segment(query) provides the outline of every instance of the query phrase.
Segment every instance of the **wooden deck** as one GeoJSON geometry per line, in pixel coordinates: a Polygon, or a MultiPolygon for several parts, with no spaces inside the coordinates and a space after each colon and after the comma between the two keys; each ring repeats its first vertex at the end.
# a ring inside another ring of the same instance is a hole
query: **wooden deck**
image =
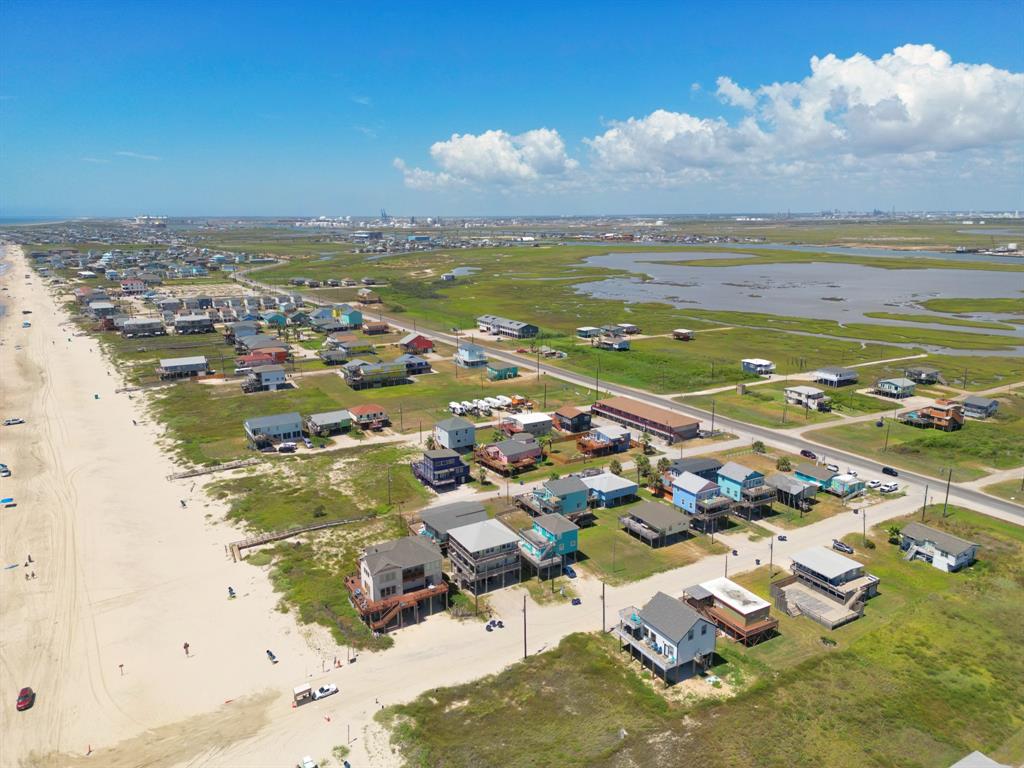
{"type": "Polygon", "coordinates": [[[447,606],[448,583],[444,581],[430,587],[376,601],[368,600],[362,589],[362,583],[358,576],[353,574],[345,577],[345,585],[349,593],[351,601],[363,620],[375,631],[381,631],[398,618],[400,627],[404,609],[417,608],[425,601],[429,602],[437,597],[445,596],[447,606]]]}

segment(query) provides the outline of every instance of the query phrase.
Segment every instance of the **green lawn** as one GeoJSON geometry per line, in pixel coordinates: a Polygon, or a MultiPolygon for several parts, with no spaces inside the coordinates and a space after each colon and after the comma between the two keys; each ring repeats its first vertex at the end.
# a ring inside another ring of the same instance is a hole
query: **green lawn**
{"type": "Polygon", "coordinates": [[[1024,431],[1024,394],[1000,396],[1000,408],[996,416],[983,421],[968,420],[962,430],[948,433],[901,424],[890,418],[885,418],[885,427],[879,428],[872,421],[815,430],[807,434],[808,439],[874,458],[878,461],[937,477],[945,477],[945,468],[954,467],[954,480],[965,481],[979,478],[993,469],[1007,469],[1024,464],[1024,443],[1020,440],[1024,431]],[[889,445],[885,449],[887,431],[889,445]]]}
{"type": "Polygon", "coordinates": [[[586,569],[610,584],[620,584],[642,579],[657,573],[689,564],[710,553],[721,554],[727,550],[719,543],[711,544],[709,537],[699,535],[664,547],[652,548],[621,529],[617,519],[628,512],[628,505],[611,509],[594,509],[597,520],[596,525],[581,529],[579,535],[579,550],[586,558],[580,562],[580,567],[586,569]]]}
{"type": "Polygon", "coordinates": [[[833,398],[833,413],[824,413],[786,404],[784,391],[787,387],[805,384],[815,385],[809,382],[794,381],[790,382],[777,382],[749,387],[744,395],[729,391],[708,395],[681,397],[676,399],[682,403],[711,411],[713,403],[717,414],[749,423],[778,428],[790,428],[838,421],[841,414],[853,416],[885,410],[888,403],[877,398],[857,393],[856,385],[837,389],[826,389],[829,396],[833,398]]]}
{"type": "MultiPolygon", "coordinates": [[[[959,574],[946,574],[923,563],[906,563],[881,530],[871,532],[876,549],[863,550],[859,536],[851,538],[868,570],[881,578],[881,595],[869,601],[864,617],[832,633],[805,619],[780,616],[781,635],[749,650],[719,639],[721,662],[714,671],[737,687],[703,699],[674,687],[667,701],[635,663],[629,664],[609,636],[572,634],[553,650],[518,663],[498,675],[464,685],[431,691],[410,703],[385,710],[379,718],[392,729],[392,741],[410,766],[462,767],[488,765],[617,768],[628,766],[751,768],[926,768],[949,765],[975,749],[1012,765],[1024,760],[1024,658],[1011,650],[1024,646],[1024,625],[1008,607],[1024,604],[1024,528],[955,508],[945,520],[934,507],[928,510],[928,522],[982,544],[979,564],[959,574]],[[825,634],[835,645],[820,642],[825,634]]],[[[767,567],[738,579],[767,597],[767,567]]]]}
{"type": "Polygon", "coordinates": [[[948,386],[970,391],[982,391],[1024,380],[1024,360],[1020,356],[978,355],[945,355],[929,353],[923,358],[859,367],[861,385],[868,386],[878,379],[904,376],[907,369],[919,365],[934,367],[940,371],[948,386]]]}

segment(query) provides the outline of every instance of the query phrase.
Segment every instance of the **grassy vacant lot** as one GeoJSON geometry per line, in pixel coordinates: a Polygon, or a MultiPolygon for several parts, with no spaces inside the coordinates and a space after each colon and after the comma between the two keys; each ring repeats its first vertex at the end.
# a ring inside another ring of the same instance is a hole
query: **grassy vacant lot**
{"type": "Polygon", "coordinates": [[[610,584],[620,584],[642,579],[654,574],[689,564],[708,554],[721,554],[727,550],[719,543],[712,544],[709,538],[701,535],[663,547],[653,548],[622,530],[618,522],[619,517],[628,513],[628,505],[611,509],[596,509],[597,524],[580,530],[578,547],[585,558],[579,564],[610,584]]]}
{"type": "Polygon", "coordinates": [[[929,354],[924,358],[867,366],[859,369],[861,384],[866,386],[881,378],[904,376],[906,370],[916,365],[923,365],[938,368],[949,386],[970,391],[981,391],[1021,381],[1024,377],[1024,360],[1019,356],[976,355],[970,356],[929,354]]]}
{"type": "Polygon", "coordinates": [[[1018,297],[1016,298],[932,298],[920,302],[921,306],[932,311],[950,313],[970,313],[981,312],[1005,314],[1024,314],[1024,298],[1018,297]]]}
{"type": "Polygon", "coordinates": [[[964,481],[976,479],[995,469],[1007,469],[1024,464],[1024,445],[1020,439],[1024,428],[1024,395],[1013,394],[1000,397],[1000,409],[996,416],[984,421],[968,420],[963,429],[949,433],[904,425],[887,418],[885,428],[878,428],[873,421],[814,430],[806,435],[811,440],[875,458],[881,462],[938,477],[945,476],[944,468],[954,467],[954,480],[964,481]],[[887,449],[883,451],[887,430],[889,434],[887,449]]]}
{"type": "Polygon", "coordinates": [[[514,393],[528,397],[543,406],[546,385],[548,411],[566,403],[584,403],[593,401],[593,395],[584,389],[558,381],[525,376],[507,382],[488,382],[477,375],[456,374],[450,362],[440,362],[437,373],[416,376],[414,383],[383,388],[353,391],[334,370],[293,377],[296,387],[290,390],[244,394],[237,383],[202,384],[195,382],[181,382],[157,392],[154,398],[156,412],[177,442],[176,447],[182,457],[197,464],[231,460],[250,455],[242,426],[244,420],[251,417],[295,411],[305,415],[366,403],[378,403],[388,411],[395,430],[414,434],[422,427],[425,435],[437,420],[449,415],[447,404],[451,401],[514,393]]]}
{"type": "Polygon", "coordinates": [[[1000,497],[1024,505],[1024,470],[1021,470],[1020,477],[985,486],[981,490],[1000,497]]]}
{"type": "Polygon", "coordinates": [[[814,383],[793,381],[795,382],[775,382],[748,388],[746,394],[740,395],[733,390],[712,395],[693,396],[677,398],[679,402],[711,411],[713,401],[717,414],[750,423],[779,428],[790,428],[838,421],[841,414],[853,416],[885,410],[888,405],[885,401],[855,392],[856,385],[828,391],[833,400],[833,413],[824,413],[786,404],[784,390],[789,386],[814,383]]]}
{"type": "Polygon", "coordinates": [[[1006,330],[1016,330],[1016,326],[998,322],[972,320],[955,317],[938,316],[920,313],[866,312],[865,316],[877,319],[890,320],[901,322],[906,322],[955,326],[987,329],[1006,330]]]}
{"type": "Polygon", "coordinates": [[[403,447],[377,444],[345,449],[316,455],[291,455],[260,466],[259,470],[243,477],[217,481],[209,487],[214,498],[230,498],[231,507],[228,517],[256,530],[279,530],[324,520],[356,518],[371,514],[383,514],[396,509],[409,511],[425,503],[430,496],[413,476],[409,464],[413,451],[403,447]]]}
{"type": "MultiPolygon", "coordinates": [[[[869,570],[881,578],[881,595],[869,602],[865,617],[828,635],[835,647],[821,643],[825,631],[808,620],[780,617],[782,635],[749,650],[719,640],[719,653],[727,663],[717,669],[739,685],[736,696],[705,699],[674,695],[668,701],[617,652],[611,638],[577,634],[567,637],[558,648],[518,663],[495,677],[425,694],[410,704],[388,709],[379,717],[392,727],[393,741],[411,766],[507,765],[515,768],[541,765],[626,767],[639,765],[780,768],[846,768],[850,766],[925,768],[948,765],[976,748],[1013,765],[1024,759],[1024,658],[1010,650],[1024,645],[1024,625],[1009,607],[1024,602],[1024,529],[956,508],[945,521],[932,508],[928,522],[982,544],[980,564],[960,574],[945,574],[923,563],[905,563],[881,530],[871,532],[877,549],[863,551],[858,537],[850,537],[869,570]]],[[[740,579],[767,596],[767,568],[740,579]]]]}
{"type": "Polygon", "coordinates": [[[699,332],[693,341],[683,342],[664,337],[647,338],[634,341],[630,352],[603,351],[567,340],[558,340],[548,343],[567,352],[568,358],[550,363],[583,374],[596,375],[599,360],[601,379],[664,393],[695,391],[757,379],[741,370],[740,360],[749,357],[767,357],[776,363],[778,372],[782,374],[802,372],[824,364],[849,364],[898,357],[908,353],[899,348],[876,344],[863,344],[836,339],[811,337],[789,333],[767,333],[753,328],[730,327],[720,330],[699,332]]]}

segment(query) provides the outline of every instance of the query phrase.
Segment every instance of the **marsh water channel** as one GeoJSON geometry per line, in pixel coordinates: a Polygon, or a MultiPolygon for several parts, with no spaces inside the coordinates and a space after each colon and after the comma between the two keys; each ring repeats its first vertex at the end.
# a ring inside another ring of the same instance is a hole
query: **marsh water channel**
{"type": "MultiPolygon", "coordinates": [[[[928,312],[917,303],[930,298],[949,297],[994,298],[1018,295],[1024,288],[1024,273],[954,269],[921,269],[891,270],[844,263],[757,263],[724,267],[688,266],[669,263],[694,259],[735,258],[742,255],[716,249],[702,252],[613,253],[586,258],[585,264],[647,275],[648,279],[637,277],[615,277],[579,285],[577,290],[592,297],[637,302],[662,302],[685,308],[751,312],[832,320],[842,323],[863,322],[1006,335],[1020,352],[1024,334],[1020,328],[1010,331],[866,318],[866,312],[881,312],[943,315],[928,312]]],[[[971,316],[986,319],[1007,319],[976,313],[971,316]]],[[[952,259],[954,254],[941,254],[952,259]]]]}

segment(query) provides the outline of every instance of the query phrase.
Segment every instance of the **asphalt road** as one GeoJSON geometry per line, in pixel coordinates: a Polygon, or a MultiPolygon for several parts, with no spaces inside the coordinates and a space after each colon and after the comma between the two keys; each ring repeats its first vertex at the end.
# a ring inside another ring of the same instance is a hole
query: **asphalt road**
{"type": "MultiPolygon", "coordinates": [[[[863,477],[877,476],[883,478],[880,464],[868,458],[787,434],[785,430],[777,430],[715,415],[714,426],[745,438],[765,441],[794,453],[809,450],[833,463],[853,469],[863,477]]],[[[490,356],[519,366],[524,376],[527,360],[532,374],[546,375],[589,388],[595,384],[593,379],[516,354],[499,349],[492,345],[485,345],[490,356]]],[[[712,414],[707,411],[678,403],[666,397],[600,380],[599,388],[615,395],[627,396],[640,401],[700,419],[710,425],[712,414]]],[[[981,506],[995,509],[1024,519],[1024,507],[952,482],[949,493],[950,502],[976,507],[981,506]]],[[[908,494],[921,493],[922,504],[926,487],[930,504],[945,499],[945,481],[899,468],[899,482],[917,487],[908,489],[908,494]]],[[[441,341],[456,346],[462,338],[450,332],[417,329],[441,341]]],[[[262,290],[278,291],[288,288],[260,283],[238,274],[236,280],[262,290]]],[[[404,331],[414,331],[413,327],[399,319],[382,315],[382,321],[404,331]]],[[[315,306],[329,303],[304,295],[305,300],[315,306]]]]}

